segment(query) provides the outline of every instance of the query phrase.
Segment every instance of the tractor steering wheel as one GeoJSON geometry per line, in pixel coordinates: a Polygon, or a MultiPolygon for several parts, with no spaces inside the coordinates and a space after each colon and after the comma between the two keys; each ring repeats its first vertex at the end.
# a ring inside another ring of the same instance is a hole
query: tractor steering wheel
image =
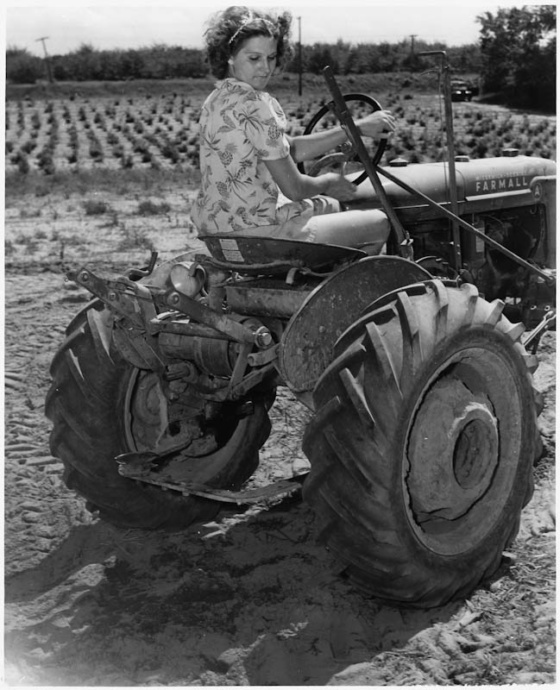
{"type": "MultiPolygon", "coordinates": [[[[349,140],[337,147],[333,151],[313,160],[298,163],[298,168],[302,174],[316,176],[322,171],[339,167],[341,174],[358,169],[362,170],[352,182],[357,186],[367,178],[367,172],[364,171],[354,146],[349,140]]],[[[373,98],[363,94],[351,93],[343,96],[346,102],[357,102],[352,106],[355,113],[354,117],[360,117],[382,109],[381,105],[373,98]]],[[[312,133],[323,118],[327,117],[321,128],[327,128],[336,122],[336,118],[329,105],[325,105],[313,116],[302,134],[307,135],[312,133]]],[[[371,147],[371,160],[374,166],[379,163],[387,145],[387,138],[375,140],[371,147]]]]}

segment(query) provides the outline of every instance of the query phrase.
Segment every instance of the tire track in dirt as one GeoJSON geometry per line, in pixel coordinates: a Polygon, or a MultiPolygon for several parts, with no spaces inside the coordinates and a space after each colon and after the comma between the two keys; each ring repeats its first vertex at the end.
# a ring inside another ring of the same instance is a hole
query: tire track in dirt
{"type": "Polygon", "coordinates": [[[6,558],[5,570],[7,575],[37,563],[58,544],[73,520],[73,514],[81,511],[77,504],[74,511],[68,510],[67,493],[60,480],[62,466],[59,461],[51,456],[48,445],[49,426],[43,412],[44,400],[48,383],[48,368],[51,357],[62,338],[66,313],[75,310],[75,304],[53,319],[53,309],[65,294],[59,290],[63,283],[63,277],[49,272],[40,275],[10,274],[6,275],[5,344],[5,435],[4,439],[6,491],[5,495],[6,541],[11,546],[6,558]]]}

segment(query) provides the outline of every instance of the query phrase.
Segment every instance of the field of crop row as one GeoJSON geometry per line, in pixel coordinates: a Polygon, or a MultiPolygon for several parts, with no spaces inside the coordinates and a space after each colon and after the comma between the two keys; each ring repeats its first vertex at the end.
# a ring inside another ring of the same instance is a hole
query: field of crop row
{"type": "MultiPolygon", "coordinates": [[[[33,169],[49,175],[57,171],[99,168],[173,168],[198,165],[198,116],[204,95],[187,95],[173,92],[160,94],[82,96],[9,99],[6,104],[6,172],[16,171],[25,174],[33,169]]],[[[556,122],[554,117],[516,112],[475,102],[454,104],[454,121],[456,152],[476,158],[499,155],[503,148],[517,147],[522,154],[554,158],[556,149],[556,122]]],[[[411,162],[440,160],[445,149],[444,106],[439,94],[402,93],[375,94],[381,104],[397,115],[398,129],[387,149],[386,160],[400,156],[411,162]]],[[[290,121],[289,134],[301,133],[314,113],[325,103],[325,98],[314,93],[303,97],[293,96],[280,99],[290,121]]]]}

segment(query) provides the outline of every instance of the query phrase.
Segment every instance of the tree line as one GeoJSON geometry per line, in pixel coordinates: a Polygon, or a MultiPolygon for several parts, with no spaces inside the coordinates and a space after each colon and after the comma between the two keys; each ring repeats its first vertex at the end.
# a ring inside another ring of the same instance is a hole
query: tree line
{"type": "MultiPolygon", "coordinates": [[[[487,93],[501,93],[509,103],[554,109],[556,100],[556,5],[539,5],[519,8],[498,9],[496,13],[487,12],[476,18],[481,27],[479,41],[474,44],[447,47],[445,43],[428,43],[419,39],[409,41],[353,44],[340,40],[333,44],[324,43],[296,46],[285,68],[289,72],[318,74],[327,63],[336,73],[345,75],[403,71],[420,72],[433,68],[433,61],[428,61],[420,55],[425,51],[446,51],[452,73],[479,74],[481,89],[487,93]]],[[[33,83],[45,79],[53,81],[121,81],[135,79],[163,79],[200,78],[209,76],[204,50],[176,46],[158,45],[136,49],[99,50],[85,44],[65,55],[54,55],[47,59],[38,58],[25,49],[9,46],[6,53],[6,77],[9,84],[33,83]]]]}
{"type": "MultiPolygon", "coordinates": [[[[76,50],[64,55],[56,55],[43,59],[33,56],[26,49],[8,48],[6,58],[8,81],[12,83],[33,83],[42,79],[51,79],[55,81],[118,81],[134,79],[199,78],[209,75],[204,51],[176,46],[158,45],[138,49],[120,50],[96,50],[93,46],[84,44],[76,50]]],[[[295,48],[285,67],[286,71],[294,73],[301,71],[305,73],[319,74],[325,65],[329,64],[336,74],[359,74],[401,71],[421,71],[430,65],[417,54],[425,50],[446,50],[449,58],[455,69],[462,72],[478,73],[480,66],[480,52],[477,45],[446,48],[446,44],[417,42],[413,51],[410,43],[351,44],[340,40],[336,44],[318,43],[295,48]]]]}
{"type": "Polygon", "coordinates": [[[540,5],[520,8],[499,9],[495,14],[487,12],[477,18],[481,26],[479,45],[482,59],[481,72],[485,90],[503,94],[505,101],[511,105],[528,106],[554,111],[556,107],[556,5],[540,5]]]}

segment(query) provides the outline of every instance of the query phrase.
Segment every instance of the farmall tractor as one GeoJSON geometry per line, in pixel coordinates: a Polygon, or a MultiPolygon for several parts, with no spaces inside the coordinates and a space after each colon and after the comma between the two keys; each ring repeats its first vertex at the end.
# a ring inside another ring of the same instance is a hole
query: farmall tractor
{"type": "Polygon", "coordinates": [[[50,451],[64,463],[66,484],[86,499],[89,508],[114,525],[130,528],[178,530],[214,518],[222,506],[277,499],[299,490],[316,513],[321,539],[358,589],[392,603],[429,608],[466,595],[496,570],[518,530],[521,512],[532,496],[532,468],[542,449],[537,424],[539,397],[532,384],[540,335],[554,324],[555,282],[555,163],[506,151],[501,157],[472,160],[454,156],[449,91],[446,100],[448,163],[407,164],[399,160],[380,167],[383,139],[370,151],[360,137],[350,110],[358,103],[380,108],[376,101],[360,94],[343,97],[328,67],[324,74],[333,99],[310,123],[309,132],[334,112],[346,130],[351,144],[305,166],[309,174],[338,164],[359,187],[355,199],[339,213],[316,217],[317,244],[227,233],[205,237],[203,250],[160,263],[154,253],[148,266],[119,277],[100,277],[84,266],[68,274],[95,297],[72,321],[51,366],[52,381],[45,412],[53,423],[50,451]],[[269,411],[279,386],[285,386],[313,412],[302,442],[311,466],[309,473],[249,491],[244,485],[257,468],[260,450],[270,433],[269,411]]]}

